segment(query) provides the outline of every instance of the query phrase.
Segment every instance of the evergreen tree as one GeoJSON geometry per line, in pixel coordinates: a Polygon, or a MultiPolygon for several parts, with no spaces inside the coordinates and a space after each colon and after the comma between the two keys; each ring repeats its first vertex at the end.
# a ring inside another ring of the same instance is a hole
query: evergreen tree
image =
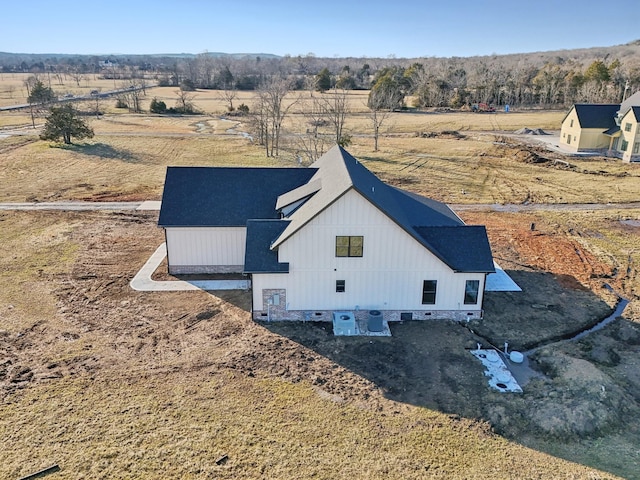
{"type": "Polygon", "coordinates": [[[87,138],[92,138],[94,134],[93,130],[81,119],[78,116],[77,112],[71,104],[66,104],[61,106],[53,107],[49,111],[44,128],[39,137],[43,140],[59,141],[62,140],[66,144],[71,144],[72,136],[78,139],[87,138]]]}
{"type": "Polygon", "coordinates": [[[316,90],[320,92],[325,92],[331,88],[331,74],[327,68],[323,68],[316,76],[316,90]]]}
{"type": "Polygon", "coordinates": [[[51,88],[44,85],[42,81],[38,80],[33,84],[30,93],[27,99],[28,103],[33,104],[44,104],[49,103],[55,100],[56,96],[54,92],[51,88]]]}

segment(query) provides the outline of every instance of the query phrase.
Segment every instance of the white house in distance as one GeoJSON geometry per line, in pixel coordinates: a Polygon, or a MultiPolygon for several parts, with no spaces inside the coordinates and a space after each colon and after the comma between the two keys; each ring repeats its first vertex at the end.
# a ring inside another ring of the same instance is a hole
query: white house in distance
{"type": "Polygon", "coordinates": [[[308,168],[258,168],[168,167],[159,220],[166,233],[168,269],[173,274],[224,272],[241,272],[252,277],[252,314],[254,319],[287,320],[330,320],[334,311],[352,312],[357,319],[371,310],[379,310],[387,321],[418,319],[481,319],[486,275],[495,271],[490,247],[484,226],[467,226],[447,205],[385,184],[342,148],[335,146],[308,168]]]}

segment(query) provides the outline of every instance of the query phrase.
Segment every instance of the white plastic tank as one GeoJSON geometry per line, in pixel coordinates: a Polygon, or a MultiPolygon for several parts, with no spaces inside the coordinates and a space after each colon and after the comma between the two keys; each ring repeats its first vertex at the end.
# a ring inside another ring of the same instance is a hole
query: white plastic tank
{"type": "Polygon", "coordinates": [[[517,351],[513,351],[511,352],[510,353],[510,360],[515,363],[522,363],[524,359],[524,355],[521,352],[517,351]]]}

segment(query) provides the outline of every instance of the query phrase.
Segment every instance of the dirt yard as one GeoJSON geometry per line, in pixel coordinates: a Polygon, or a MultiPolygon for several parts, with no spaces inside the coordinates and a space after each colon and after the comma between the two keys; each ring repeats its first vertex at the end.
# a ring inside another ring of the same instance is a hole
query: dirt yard
{"type": "MultiPolygon", "coordinates": [[[[390,438],[383,452],[399,464],[382,469],[380,462],[357,461],[352,478],[422,478],[426,464],[440,471],[429,478],[464,478],[471,471],[504,478],[516,466],[526,478],[592,478],[585,468],[558,460],[563,458],[630,478],[640,471],[639,432],[633,426],[640,411],[640,381],[637,354],[640,336],[637,324],[625,319],[582,342],[540,349],[534,363],[547,377],[528,384],[523,395],[505,395],[489,390],[480,365],[467,351],[479,342],[527,347],[581,329],[608,314],[615,299],[597,287],[612,270],[560,230],[531,215],[465,213],[465,221],[486,224],[497,259],[524,289],[524,294],[488,294],[485,321],[467,325],[444,322],[412,322],[392,325],[393,338],[334,337],[327,323],[257,323],[250,321],[248,292],[215,293],[197,292],[141,293],[132,291],[127,283],[163,238],[152,213],[0,212],[4,251],[17,252],[1,258],[0,334],[1,439],[15,453],[0,465],[2,475],[12,479],[58,462],[64,467],[61,478],[143,477],[168,465],[185,478],[202,478],[205,474],[223,478],[289,478],[296,470],[306,477],[333,471],[338,478],[351,468],[339,462],[328,468],[322,455],[305,467],[292,465],[292,455],[273,464],[274,442],[280,442],[283,428],[291,434],[293,458],[320,441],[295,425],[314,425],[328,437],[339,431],[351,432],[323,454],[333,459],[339,451],[377,423],[378,439],[390,438]],[[465,447],[449,445],[451,434],[413,438],[409,454],[397,442],[405,438],[397,429],[416,435],[423,429],[463,430],[471,443],[465,447]],[[170,435],[178,436],[177,451],[166,451],[170,435]],[[461,448],[474,453],[472,459],[451,454],[461,448]],[[500,438],[492,430],[516,443],[496,446],[500,438]],[[201,464],[192,464],[193,452],[200,449],[201,464]],[[263,423],[246,425],[247,414],[263,423]],[[367,412],[377,415],[377,420],[359,418],[367,412]],[[484,453],[482,444],[495,446],[484,453]],[[216,464],[223,454],[231,458],[216,464]]],[[[359,448],[372,448],[368,439],[359,448]]]]}

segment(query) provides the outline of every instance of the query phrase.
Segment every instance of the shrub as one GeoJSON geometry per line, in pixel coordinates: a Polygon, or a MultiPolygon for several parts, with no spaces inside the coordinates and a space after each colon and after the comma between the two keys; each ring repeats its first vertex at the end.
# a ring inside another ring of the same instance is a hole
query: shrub
{"type": "Polygon", "coordinates": [[[159,101],[155,98],[153,98],[150,105],[150,111],[153,113],[160,113],[158,114],[166,113],[167,109],[166,103],[163,101],[159,101]]]}

